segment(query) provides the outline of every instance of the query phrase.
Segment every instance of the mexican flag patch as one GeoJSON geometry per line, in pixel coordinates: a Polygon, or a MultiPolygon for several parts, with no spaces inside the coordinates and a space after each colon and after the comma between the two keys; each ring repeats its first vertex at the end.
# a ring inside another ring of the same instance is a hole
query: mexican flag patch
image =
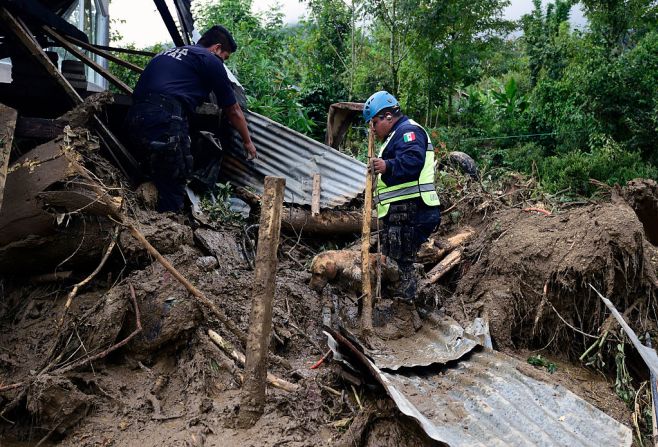
{"type": "Polygon", "coordinates": [[[416,137],[415,132],[408,132],[403,135],[403,139],[405,143],[411,142],[416,140],[416,137]]]}

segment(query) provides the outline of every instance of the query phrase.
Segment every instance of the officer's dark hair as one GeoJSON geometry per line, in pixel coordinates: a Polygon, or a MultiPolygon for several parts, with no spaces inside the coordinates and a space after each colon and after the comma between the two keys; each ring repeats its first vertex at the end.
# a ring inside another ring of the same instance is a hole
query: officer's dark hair
{"type": "Polygon", "coordinates": [[[394,106],[396,107],[388,107],[381,110],[376,116],[382,118],[387,114],[391,114],[393,118],[394,117],[398,117],[402,115],[402,114],[401,110],[399,106],[394,106]]]}
{"type": "Polygon", "coordinates": [[[206,31],[198,41],[197,44],[207,48],[218,43],[222,45],[222,49],[230,51],[232,53],[237,50],[237,44],[230,32],[227,29],[220,25],[215,25],[206,31]]]}

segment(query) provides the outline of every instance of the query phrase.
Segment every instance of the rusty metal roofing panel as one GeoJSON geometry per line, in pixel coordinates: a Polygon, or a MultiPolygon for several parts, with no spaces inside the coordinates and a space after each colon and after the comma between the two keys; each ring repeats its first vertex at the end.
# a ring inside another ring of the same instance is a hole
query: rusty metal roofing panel
{"type": "Polygon", "coordinates": [[[242,155],[242,142],[237,132],[233,130],[232,141],[234,147],[231,151],[240,155],[226,157],[223,164],[223,176],[238,186],[250,187],[260,194],[263,190],[263,180],[265,176],[278,176],[286,178],[285,202],[306,205],[311,205],[313,177],[318,172],[321,176],[321,186],[320,207],[331,208],[347,203],[363,191],[365,187],[365,164],[357,160],[256,113],[244,111],[253,141],[258,151],[258,159],[252,162],[247,162],[242,155]]]}
{"type": "Polygon", "coordinates": [[[370,357],[378,368],[395,371],[402,367],[428,366],[434,364],[444,364],[462,357],[476,347],[477,343],[465,335],[462,327],[452,319],[445,318],[434,322],[426,321],[422,328],[409,337],[404,337],[393,340],[389,340],[377,350],[365,350],[366,355],[370,357]]]}
{"type": "Polygon", "coordinates": [[[444,367],[423,373],[413,372],[404,375],[380,372],[382,380],[389,394],[403,413],[417,420],[430,438],[454,446],[526,446],[530,445],[553,446],[630,446],[632,442],[631,430],[563,387],[542,382],[522,374],[517,367],[519,361],[503,354],[487,350],[480,352],[475,352],[448,369],[444,367]]]}

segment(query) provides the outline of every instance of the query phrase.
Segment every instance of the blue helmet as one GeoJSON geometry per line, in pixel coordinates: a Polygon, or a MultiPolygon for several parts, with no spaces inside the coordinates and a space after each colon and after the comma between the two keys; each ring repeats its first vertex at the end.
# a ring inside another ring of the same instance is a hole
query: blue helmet
{"type": "Polygon", "coordinates": [[[375,93],[368,98],[364,105],[363,114],[364,119],[367,123],[383,109],[395,107],[399,107],[399,103],[395,97],[386,91],[381,90],[375,93]]]}

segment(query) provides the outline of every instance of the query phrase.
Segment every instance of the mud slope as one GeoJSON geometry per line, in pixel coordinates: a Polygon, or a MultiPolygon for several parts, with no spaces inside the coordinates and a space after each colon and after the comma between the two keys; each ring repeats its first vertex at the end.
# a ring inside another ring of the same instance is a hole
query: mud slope
{"type": "MultiPolygon", "coordinates": [[[[469,248],[470,267],[459,281],[455,298],[447,306],[451,313],[464,323],[478,316],[487,316],[491,322],[492,337],[500,348],[527,346],[534,342],[548,342],[552,337],[558,345],[577,347],[577,343],[572,343],[573,331],[567,328],[566,323],[584,332],[596,334],[606,315],[605,307],[588,286],[588,282],[608,296],[621,312],[634,305],[636,310],[631,317],[646,314],[648,306],[653,306],[657,281],[645,243],[643,227],[635,213],[626,202],[614,197],[612,202],[587,206],[547,216],[541,213],[511,209],[496,212],[478,238],[469,248]]],[[[642,329],[651,329],[652,322],[642,318],[642,329]]]]}

